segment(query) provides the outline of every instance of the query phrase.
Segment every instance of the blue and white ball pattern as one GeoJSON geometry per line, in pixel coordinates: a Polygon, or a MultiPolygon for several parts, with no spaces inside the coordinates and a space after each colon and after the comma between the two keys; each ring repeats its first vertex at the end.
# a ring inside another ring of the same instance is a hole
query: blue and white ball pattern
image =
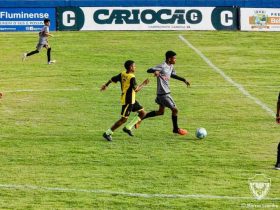
{"type": "Polygon", "coordinates": [[[202,139],[206,137],[207,136],[207,132],[205,128],[197,128],[196,132],[196,136],[198,139],[202,139]]]}

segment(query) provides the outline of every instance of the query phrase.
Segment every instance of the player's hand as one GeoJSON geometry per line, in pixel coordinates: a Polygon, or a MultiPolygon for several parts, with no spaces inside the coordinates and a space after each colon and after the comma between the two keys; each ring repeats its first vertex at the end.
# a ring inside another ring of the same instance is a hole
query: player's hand
{"type": "Polygon", "coordinates": [[[154,74],[155,77],[159,77],[160,75],[160,71],[155,71],[154,74]]]}
{"type": "Polygon", "coordinates": [[[101,86],[100,91],[105,91],[107,87],[105,84],[101,86]]]}
{"type": "Polygon", "coordinates": [[[276,123],[280,124],[280,119],[279,115],[276,115],[276,123]]]}
{"type": "Polygon", "coordinates": [[[147,85],[149,83],[149,79],[147,77],[147,79],[143,81],[143,85],[147,85]]]}
{"type": "Polygon", "coordinates": [[[185,79],[184,83],[188,86],[186,87],[190,87],[190,82],[189,81],[185,79]]]}

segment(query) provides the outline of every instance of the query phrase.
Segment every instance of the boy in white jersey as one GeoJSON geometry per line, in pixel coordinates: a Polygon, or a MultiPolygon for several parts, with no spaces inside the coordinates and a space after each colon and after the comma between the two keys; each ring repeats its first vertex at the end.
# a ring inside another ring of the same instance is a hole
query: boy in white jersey
{"type": "MultiPolygon", "coordinates": [[[[153,73],[157,78],[157,96],[155,101],[159,106],[159,107],[158,111],[152,111],[146,114],[146,115],[142,120],[152,117],[163,115],[165,110],[165,107],[169,108],[172,112],[173,133],[176,133],[180,135],[185,135],[188,133],[187,130],[182,129],[178,127],[178,120],[177,113],[178,115],[178,110],[174,101],[170,94],[171,92],[169,86],[169,82],[170,78],[176,79],[177,80],[182,81],[188,86],[190,86],[190,82],[184,78],[177,76],[174,67],[175,62],[176,64],[176,53],[172,51],[167,51],[165,55],[165,60],[163,63],[156,66],[147,70],[148,73],[153,73]]],[[[141,121],[139,121],[135,126],[135,128],[138,128],[141,121]]]]}
{"type": "Polygon", "coordinates": [[[50,19],[44,19],[44,26],[39,33],[39,40],[35,50],[28,53],[24,53],[22,57],[23,62],[28,56],[30,56],[36,54],[40,52],[42,48],[46,48],[47,50],[47,60],[48,64],[56,63],[55,62],[55,60],[51,60],[51,48],[49,44],[48,43],[48,38],[49,36],[54,37],[52,36],[54,35],[50,34],[49,29],[50,23],[50,19]]]}

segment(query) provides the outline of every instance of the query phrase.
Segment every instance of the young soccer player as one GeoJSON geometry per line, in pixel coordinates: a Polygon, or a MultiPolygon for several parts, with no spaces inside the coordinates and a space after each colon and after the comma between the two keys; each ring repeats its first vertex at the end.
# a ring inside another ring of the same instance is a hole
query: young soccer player
{"type": "Polygon", "coordinates": [[[122,105],[121,118],[116,122],[115,122],[113,126],[103,133],[103,137],[108,141],[112,141],[112,135],[114,131],[126,122],[131,112],[138,112],[138,116],[134,117],[134,119],[123,128],[123,131],[127,133],[128,135],[133,136],[131,130],[134,125],[146,115],[144,108],[140,105],[138,101],[135,100],[136,93],[141,90],[144,86],[148,84],[149,80],[147,79],[141,84],[138,87],[137,85],[134,73],[136,69],[135,61],[129,60],[125,62],[124,66],[126,70],[115,76],[110,79],[106,84],[102,85],[100,91],[104,91],[109,85],[112,82],[116,83],[119,82],[121,83],[121,91],[122,89],[121,100],[122,105]]]}
{"type": "Polygon", "coordinates": [[[47,50],[47,63],[50,64],[55,63],[55,60],[51,60],[51,47],[48,42],[48,36],[53,37],[53,35],[49,32],[50,20],[51,19],[44,19],[44,26],[39,33],[39,40],[35,50],[28,53],[24,53],[22,57],[23,62],[27,57],[38,53],[40,52],[42,48],[46,48],[47,50]]]}
{"type": "MultiPolygon", "coordinates": [[[[167,51],[165,55],[165,61],[162,63],[154,67],[147,70],[148,73],[153,73],[157,78],[157,96],[155,101],[159,105],[159,109],[156,111],[152,111],[146,114],[146,116],[142,120],[152,117],[163,115],[165,110],[165,107],[169,108],[172,112],[173,133],[176,133],[181,135],[185,135],[189,132],[186,130],[179,128],[178,123],[178,110],[175,103],[170,94],[171,93],[169,85],[169,81],[171,77],[172,78],[183,82],[188,86],[190,86],[190,82],[184,78],[177,76],[174,67],[175,62],[176,64],[176,53],[172,51],[167,51]]],[[[135,129],[139,127],[141,121],[140,121],[135,125],[135,129]]]]}
{"type": "Polygon", "coordinates": [[[276,119],[276,123],[280,124],[280,91],[279,94],[277,104],[276,119]]]}

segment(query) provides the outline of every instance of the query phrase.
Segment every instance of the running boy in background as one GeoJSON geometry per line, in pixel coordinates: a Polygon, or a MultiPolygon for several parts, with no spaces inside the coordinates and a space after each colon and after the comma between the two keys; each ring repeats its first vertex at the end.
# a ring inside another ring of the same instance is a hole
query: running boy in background
{"type": "MultiPolygon", "coordinates": [[[[165,60],[163,63],[156,66],[147,70],[148,73],[153,73],[157,78],[157,96],[155,100],[155,102],[159,105],[159,109],[156,111],[152,111],[146,114],[146,116],[142,120],[152,117],[163,115],[165,110],[165,107],[169,108],[172,112],[173,133],[176,133],[180,135],[185,135],[188,133],[187,130],[182,129],[178,127],[178,110],[174,101],[172,97],[171,98],[171,93],[169,85],[169,81],[171,77],[172,78],[183,82],[188,86],[190,86],[190,82],[184,78],[177,76],[174,67],[175,62],[176,64],[176,53],[172,51],[167,51],[165,55],[165,60]]],[[[135,129],[139,127],[141,121],[140,121],[135,125],[135,129]]]]}
{"type": "Polygon", "coordinates": [[[144,109],[138,102],[135,98],[137,92],[141,90],[144,86],[148,84],[149,80],[147,79],[141,84],[138,87],[137,85],[134,73],[136,69],[135,61],[129,60],[125,62],[124,66],[126,70],[115,76],[110,79],[106,84],[102,85],[100,91],[104,91],[109,85],[112,82],[116,83],[119,82],[121,83],[121,91],[122,89],[121,100],[122,105],[121,118],[116,122],[115,122],[113,126],[103,133],[103,137],[108,141],[112,141],[112,135],[114,131],[126,122],[131,112],[138,112],[138,116],[134,117],[134,119],[123,128],[123,131],[127,133],[128,135],[133,136],[133,134],[131,131],[132,127],[146,115],[144,109]]]}
{"type": "Polygon", "coordinates": [[[36,50],[32,51],[28,53],[24,53],[22,57],[23,62],[27,57],[38,53],[40,52],[42,48],[46,48],[47,50],[47,63],[50,64],[55,63],[55,60],[51,60],[51,47],[48,43],[48,36],[53,37],[53,35],[49,32],[50,20],[51,19],[44,19],[44,26],[39,33],[39,41],[36,47],[36,50]]]}

